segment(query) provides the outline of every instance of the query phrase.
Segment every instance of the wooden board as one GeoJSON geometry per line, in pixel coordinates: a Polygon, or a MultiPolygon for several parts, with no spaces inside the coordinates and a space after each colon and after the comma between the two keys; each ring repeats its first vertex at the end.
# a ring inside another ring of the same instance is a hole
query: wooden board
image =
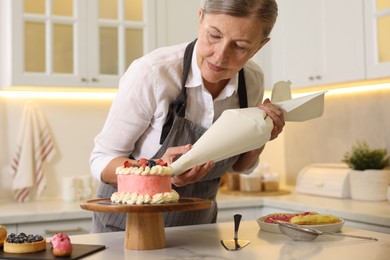
{"type": "Polygon", "coordinates": [[[142,212],[154,212],[177,211],[188,211],[206,209],[211,207],[212,200],[210,200],[195,198],[180,198],[178,202],[171,203],[155,204],[144,204],[140,205],[126,204],[111,203],[110,198],[101,198],[97,199],[92,199],[79,202],[81,208],[87,210],[101,212],[125,212],[129,213],[142,212]]]}
{"type": "Polygon", "coordinates": [[[270,196],[283,195],[290,194],[291,192],[287,190],[268,191],[259,191],[249,192],[245,191],[231,190],[227,189],[227,187],[221,187],[218,191],[224,194],[234,195],[249,196],[270,196]]]}
{"type": "Polygon", "coordinates": [[[79,259],[86,256],[105,249],[105,245],[92,245],[76,244],[72,244],[73,249],[71,255],[66,257],[55,257],[52,252],[51,245],[50,243],[46,243],[46,250],[38,252],[32,253],[21,254],[11,253],[6,253],[1,248],[0,253],[0,259],[26,259],[24,260],[33,259],[40,259],[44,260],[51,259],[61,259],[68,260],[79,259]]]}

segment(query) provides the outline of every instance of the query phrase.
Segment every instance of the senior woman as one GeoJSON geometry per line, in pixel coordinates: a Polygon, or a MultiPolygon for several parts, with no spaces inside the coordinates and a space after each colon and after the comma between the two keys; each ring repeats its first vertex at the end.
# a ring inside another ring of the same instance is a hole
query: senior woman
{"type": "MultiPolygon", "coordinates": [[[[160,158],[169,163],[190,149],[192,144],[208,129],[224,110],[235,108],[257,107],[264,110],[273,121],[274,125],[271,135],[271,140],[278,136],[285,124],[282,110],[267,99],[263,103],[263,75],[259,66],[250,60],[269,40],[269,35],[277,18],[277,5],[275,0],[205,0],[204,5],[199,11],[199,21],[198,38],[192,42],[158,49],[133,62],[120,80],[119,89],[102,130],[95,138],[95,146],[91,154],[90,163],[92,173],[100,182],[98,197],[110,197],[116,190],[116,180],[115,169],[126,161],[141,158],[160,158]]],[[[178,176],[172,178],[172,186],[182,197],[194,197],[215,200],[221,178],[228,169],[238,172],[252,171],[258,163],[259,157],[264,147],[214,163],[211,161],[197,166],[178,176]]],[[[185,212],[169,212],[164,215],[165,226],[172,226],[214,223],[217,217],[217,204],[213,203],[210,209],[185,212]]],[[[126,218],[124,213],[107,213],[95,212],[93,220],[93,232],[104,232],[124,230],[126,218]]]]}

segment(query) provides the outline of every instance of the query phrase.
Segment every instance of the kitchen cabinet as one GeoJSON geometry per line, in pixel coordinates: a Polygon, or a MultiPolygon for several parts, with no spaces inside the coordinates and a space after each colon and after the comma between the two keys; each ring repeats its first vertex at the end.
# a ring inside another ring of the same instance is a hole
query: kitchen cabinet
{"type": "Polygon", "coordinates": [[[365,79],[365,74],[363,0],[297,0],[293,1],[287,0],[278,0],[279,15],[271,36],[271,54],[272,60],[271,69],[273,82],[284,80],[290,80],[295,88],[365,79]]]}
{"type": "Polygon", "coordinates": [[[365,0],[364,3],[365,27],[366,35],[366,52],[367,74],[367,78],[373,78],[390,77],[390,12],[390,0],[365,0]]]}
{"type": "Polygon", "coordinates": [[[2,225],[5,226],[7,229],[7,234],[13,233],[17,233],[17,225],[13,224],[5,224],[7,225],[2,225]]]}
{"type": "Polygon", "coordinates": [[[91,219],[78,219],[74,220],[58,220],[41,222],[29,223],[21,223],[17,225],[17,233],[23,232],[27,234],[37,234],[41,235],[45,237],[50,237],[57,233],[65,233],[69,235],[86,234],[91,233],[91,229],[92,221],[91,219]]]}
{"type": "Polygon", "coordinates": [[[219,208],[218,212],[217,221],[218,223],[223,222],[232,222],[235,214],[241,214],[243,220],[255,220],[261,216],[260,210],[261,208],[260,203],[258,206],[248,207],[227,208],[219,208]]]}
{"type": "Polygon", "coordinates": [[[2,73],[2,86],[70,86],[93,87],[116,87],[119,79],[131,62],[145,53],[155,48],[155,0],[85,0],[81,1],[73,0],[5,0],[1,2],[2,28],[2,56],[6,61],[2,73]]]}
{"type": "Polygon", "coordinates": [[[201,1],[197,0],[158,0],[156,4],[156,8],[158,11],[156,14],[157,26],[156,31],[157,47],[169,46],[185,42],[189,42],[197,38],[199,18],[199,10],[201,1]]]}

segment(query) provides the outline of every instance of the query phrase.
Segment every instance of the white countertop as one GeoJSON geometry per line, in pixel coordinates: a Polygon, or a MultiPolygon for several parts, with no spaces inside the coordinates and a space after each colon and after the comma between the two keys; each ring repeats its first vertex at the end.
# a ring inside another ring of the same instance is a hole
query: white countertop
{"type": "MultiPolygon", "coordinates": [[[[227,209],[233,209],[257,207],[269,207],[282,210],[297,211],[316,211],[322,213],[334,214],[348,221],[362,222],[390,228],[390,202],[386,201],[376,202],[368,202],[312,196],[292,193],[288,195],[268,196],[252,196],[230,195],[219,193],[217,197],[218,206],[220,210],[227,209]]],[[[83,210],[79,207],[79,202],[64,202],[59,199],[38,201],[21,204],[14,202],[0,202],[0,224],[11,224],[41,222],[57,220],[87,219],[92,217],[92,212],[83,210]]],[[[238,209],[237,213],[240,213],[238,209]]]]}
{"type": "Polygon", "coordinates": [[[344,227],[342,233],[379,238],[379,241],[366,240],[325,235],[319,236],[316,240],[309,242],[303,242],[295,241],[281,234],[271,233],[264,231],[260,231],[256,221],[242,221],[238,234],[239,239],[250,240],[250,244],[239,251],[227,251],[221,246],[220,239],[233,239],[233,222],[220,223],[214,224],[165,228],[167,247],[163,249],[151,250],[130,250],[124,249],[124,232],[120,232],[71,236],[72,243],[105,245],[106,249],[86,257],[85,259],[103,260],[110,259],[163,259],[167,260],[182,259],[243,259],[247,260],[262,259],[272,260],[303,259],[344,259],[365,260],[370,259],[387,260],[390,254],[390,235],[381,233],[344,227]]]}
{"type": "Polygon", "coordinates": [[[79,219],[92,218],[92,212],[83,210],[80,207],[79,202],[65,202],[56,198],[51,200],[45,200],[29,202],[21,204],[13,201],[4,201],[0,202],[0,224],[14,224],[23,223],[44,222],[56,220],[68,220],[79,219]]]}

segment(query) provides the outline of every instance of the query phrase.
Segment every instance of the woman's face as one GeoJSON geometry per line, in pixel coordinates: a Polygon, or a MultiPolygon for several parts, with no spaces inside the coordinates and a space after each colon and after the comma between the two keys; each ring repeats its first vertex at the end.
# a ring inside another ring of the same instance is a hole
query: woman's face
{"type": "Polygon", "coordinates": [[[221,14],[207,14],[203,16],[201,9],[200,14],[197,49],[197,62],[202,74],[204,80],[210,83],[218,83],[219,81],[229,79],[243,67],[244,65],[270,38],[264,39],[262,35],[263,27],[261,22],[257,19],[253,17],[237,17],[221,14]]]}

